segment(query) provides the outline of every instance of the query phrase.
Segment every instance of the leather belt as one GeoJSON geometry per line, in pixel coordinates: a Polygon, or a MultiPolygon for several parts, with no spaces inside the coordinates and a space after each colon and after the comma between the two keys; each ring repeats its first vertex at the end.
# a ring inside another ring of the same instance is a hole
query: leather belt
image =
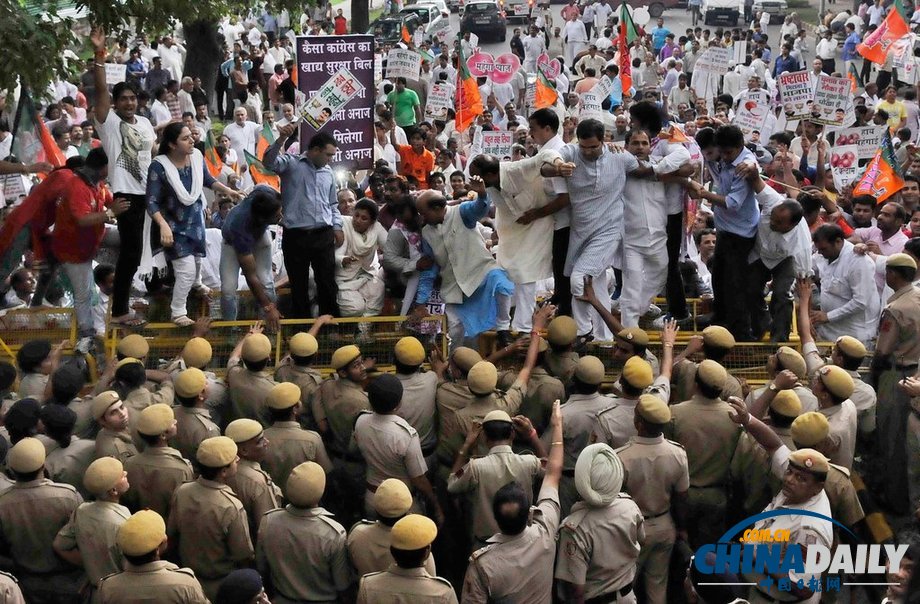
{"type": "Polygon", "coordinates": [[[665,511],[658,514],[643,516],[644,520],[649,520],[658,518],[666,515],[670,513],[669,509],[665,511]]]}
{"type": "Polygon", "coordinates": [[[632,592],[632,585],[628,584],[622,588],[590,599],[584,600],[585,604],[611,604],[628,595],[632,592]]]}

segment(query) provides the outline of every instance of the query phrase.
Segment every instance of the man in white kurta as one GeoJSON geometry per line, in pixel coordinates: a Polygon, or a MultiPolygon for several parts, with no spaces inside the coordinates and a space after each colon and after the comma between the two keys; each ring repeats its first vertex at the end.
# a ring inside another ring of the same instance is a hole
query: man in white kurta
{"type": "Polygon", "coordinates": [[[584,24],[580,19],[577,14],[573,13],[565,25],[562,32],[562,36],[565,41],[565,58],[566,66],[570,68],[573,66],[575,58],[579,53],[586,49],[588,41],[587,33],[584,24]]]}

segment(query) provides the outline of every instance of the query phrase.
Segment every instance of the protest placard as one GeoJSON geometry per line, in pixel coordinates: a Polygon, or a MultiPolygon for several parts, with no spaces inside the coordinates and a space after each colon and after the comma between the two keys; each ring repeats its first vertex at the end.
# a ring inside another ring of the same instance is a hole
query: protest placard
{"type": "Polygon", "coordinates": [[[418,80],[420,71],[422,56],[413,50],[407,50],[399,48],[393,48],[388,53],[387,58],[386,75],[387,79],[394,80],[399,77],[403,77],[410,80],[418,80]]]}
{"type": "Polygon", "coordinates": [[[858,177],[862,170],[859,166],[858,161],[859,145],[848,145],[834,146],[830,158],[830,163],[836,190],[841,191],[858,177]]]}
{"type": "Polygon", "coordinates": [[[832,146],[836,152],[837,147],[848,145],[858,145],[857,156],[858,160],[867,160],[873,158],[878,148],[878,143],[884,131],[885,126],[871,124],[866,126],[841,129],[835,131],[832,136],[832,146]]]}
{"type": "Polygon", "coordinates": [[[698,70],[723,75],[728,72],[732,57],[732,51],[728,48],[724,48],[710,47],[703,52],[698,59],[693,70],[698,70]]]}
{"type": "Polygon", "coordinates": [[[111,85],[126,81],[126,64],[114,63],[105,63],[106,83],[111,85]]]}
{"type": "Polygon", "coordinates": [[[838,78],[826,75],[821,75],[816,84],[811,121],[829,126],[843,126],[847,107],[851,100],[851,81],[847,78],[838,78]]]}
{"type": "Polygon", "coordinates": [[[753,132],[761,132],[763,129],[770,111],[770,104],[763,104],[753,101],[749,101],[740,105],[735,113],[733,124],[739,127],[744,134],[745,141],[749,141],[753,132]]]}
{"type": "Polygon", "coordinates": [[[778,76],[777,81],[780,94],[782,108],[787,120],[796,120],[809,117],[812,112],[812,104],[814,97],[814,88],[808,72],[803,71],[784,73],[778,76]]]}
{"type": "Polygon", "coordinates": [[[482,145],[483,153],[493,155],[501,159],[510,159],[513,142],[513,133],[509,131],[493,131],[489,132],[482,132],[482,145]]]}
{"type": "Polygon", "coordinates": [[[738,40],[733,42],[732,47],[732,56],[731,63],[734,65],[744,65],[746,60],[747,50],[747,40],[738,40]]]}
{"type": "Polygon", "coordinates": [[[455,88],[452,84],[433,84],[429,91],[425,111],[425,116],[426,120],[447,120],[448,109],[453,107],[454,101],[453,97],[455,88]]]}
{"type": "Polygon", "coordinates": [[[322,129],[332,117],[363,89],[357,78],[346,69],[342,68],[328,80],[302,107],[298,108],[299,115],[303,118],[305,122],[317,130],[322,129]]]}

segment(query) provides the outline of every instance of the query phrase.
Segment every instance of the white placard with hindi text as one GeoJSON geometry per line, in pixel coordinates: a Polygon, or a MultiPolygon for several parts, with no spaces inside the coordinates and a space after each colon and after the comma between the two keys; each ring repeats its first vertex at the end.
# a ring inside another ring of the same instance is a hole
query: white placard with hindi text
{"type": "Polygon", "coordinates": [[[393,48],[388,53],[387,58],[386,75],[387,79],[394,80],[399,77],[403,77],[409,80],[418,81],[420,72],[422,56],[413,50],[407,50],[399,48],[393,48]]]}
{"type": "Polygon", "coordinates": [[[484,154],[490,154],[502,159],[510,159],[513,142],[513,133],[510,131],[493,131],[489,132],[482,132],[482,148],[484,154]]]}
{"type": "Polygon", "coordinates": [[[449,109],[453,107],[454,102],[453,98],[455,87],[449,84],[433,84],[428,93],[425,111],[425,116],[426,120],[446,120],[449,109]]]}
{"type": "Polygon", "coordinates": [[[126,78],[126,64],[112,63],[105,63],[106,83],[110,85],[124,82],[126,78]]]}
{"type": "Polygon", "coordinates": [[[732,58],[732,50],[728,48],[724,48],[710,47],[701,54],[696,63],[693,69],[723,75],[728,72],[732,58]]]}
{"type": "Polygon", "coordinates": [[[843,127],[848,105],[851,101],[851,81],[847,78],[838,78],[821,74],[816,85],[812,113],[812,121],[829,126],[843,127]]]}

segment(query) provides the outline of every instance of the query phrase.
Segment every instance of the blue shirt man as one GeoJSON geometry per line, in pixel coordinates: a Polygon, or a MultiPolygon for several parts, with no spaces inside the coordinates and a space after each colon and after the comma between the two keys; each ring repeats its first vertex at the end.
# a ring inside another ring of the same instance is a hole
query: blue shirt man
{"type": "Polygon", "coordinates": [[[847,29],[849,33],[844,43],[842,51],[842,59],[845,61],[854,61],[857,57],[857,45],[862,41],[860,36],[855,30],[851,24],[847,29]]]}

